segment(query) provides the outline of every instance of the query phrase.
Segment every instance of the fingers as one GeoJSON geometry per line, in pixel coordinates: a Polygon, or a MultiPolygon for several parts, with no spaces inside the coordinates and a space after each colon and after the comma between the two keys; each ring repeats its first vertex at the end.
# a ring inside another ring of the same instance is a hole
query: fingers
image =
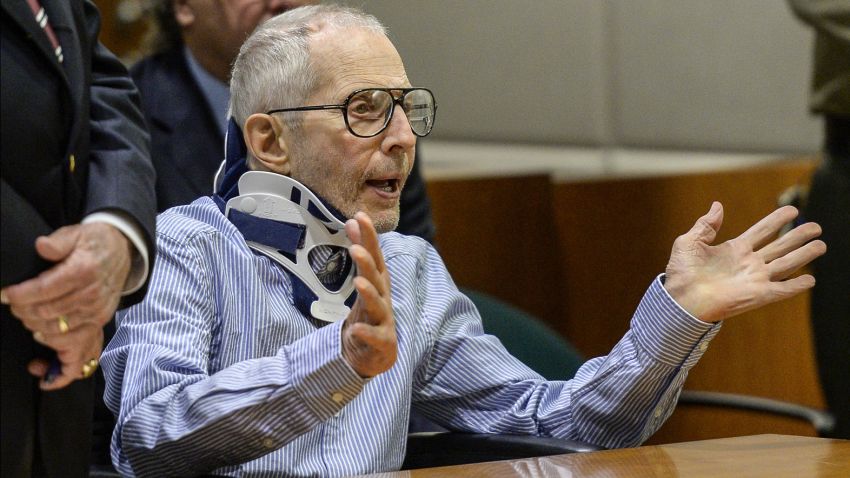
{"type": "Polygon", "coordinates": [[[710,244],[714,241],[723,221],[723,208],[721,202],[714,201],[711,206],[709,211],[703,216],[699,218],[691,229],[685,235],[689,240],[710,244]]]}
{"type": "Polygon", "coordinates": [[[358,293],[357,303],[360,307],[358,311],[366,312],[352,314],[352,320],[358,322],[365,322],[376,326],[385,322],[391,315],[389,308],[389,285],[384,274],[379,273],[371,256],[361,245],[354,245],[351,249],[351,254],[357,266],[358,275],[354,280],[354,285],[358,293]]]}
{"type": "Polygon", "coordinates": [[[72,353],[67,359],[81,359],[81,357],[73,355],[73,351],[82,352],[84,348],[81,344],[89,344],[93,339],[100,327],[92,323],[84,323],[73,329],[66,332],[55,332],[47,333],[37,332],[33,334],[33,338],[36,342],[62,353],[72,353]]]}
{"type": "MultiPolygon", "coordinates": [[[[3,302],[25,305],[44,300],[51,300],[66,294],[73,289],[73,280],[74,274],[79,272],[60,264],[44,272],[35,278],[8,287],[3,290],[3,302]]],[[[80,225],[61,227],[48,236],[42,236],[36,239],[35,247],[40,256],[52,262],[58,262],[68,257],[72,252],[80,236],[80,225]]]]}
{"type": "Polygon", "coordinates": [[[47,319],[21,319],[23,325],[37,337],[43,337],[46,335],[62,335],[70,331],[72,328],[76,330],[84,321],[76,317],[71,317],[67,315],[60,315],[55,317],[47,319]]]}
{"type": "Polygon", "coordinates": [[[365,213],[359,212],[346,225],[346,230],[353,243],[349,251],[358,268],[358,276],[367,280],[376,290],[379,297],[383,300],[389,298],[389,281],[377,233],[369,217],[365,213]]]}
{"type": "Polygon", "coordinates": [[[106,294],[95,284],[91,284],[84,289],[74,291],[59,298],[51,301],[22,306],[14,305],[10,307],[13,314],[20,319],[26,328],[33,332],[40,331],[46,333],[56,332],[57,317],[64,317],[69,327],[73,328],[83,322],[91,321],[102,325],[111,318],[118,303],[119,297],[112,294],[106,294]]]}
{"type": "Polygon", "coordinates": [[[349,251],[357,266],[357,275],[369,281],[374,287],[378,289],[378,293],[383,296],[387,291],[383,283],[384,282],[382,273],[378,269],[376,264],[374,255],[370,254],[362,245],[353,245],[349,251]]]}
{"type": "Polygon", "coordinates": [[[348,237],[354,244],[360,244],[361,242],[360,227],[358,222],[354,219],[348,219],[345,224],[345,230],[348,237]]]}
{"type": "Polygon", "coordinates": [[[60,366],[55,376],[47,376],[48,372],[53,372],[47,362],[42,359],[33,360],[28,366],[28,370],[32,375],[42,378],[39,386],[43,390],[48,391],[63,388],[75,380],[88,378],[93,374],[97,366],[103,343],[103,332],[101,328],[88,323],[87,325],[65,334],[47,334],[40,337],[33,337],[39,342],[56,350],[60,366]]]}
{"type": "Polygon", "coordinates": [[[20,307],[15,305],[11,306],[12,313],[23,323],[24,327],[32,332],[51,333],[62,332],[61,322],[64,322],[68,329],[74,329],[83,324],[90,323],[102,326],[110,320],[118,306],[119,296],[112,294],[103,294],[99,288],[92,286],[86,290],[69,294],[55,301],[31,306],[20,307]],[[82,307],[77,306],[82,303],[82,307]]]}
{"type": "Polygon", "coordinates": [[[757,250],[775,236],[783,226],[797,217],[798,213],[797,209],[792,206],[784,206],[775,210],[752,226],[746,231],[740,235],[738,239],[742,240],[749,244],[753,250],[757,250]]]}
{"type": "Polygon", "coordinates": [[[44,377],[49,369],[49,364],[47,360],[43,359],[34,359],[28,364],[27,369],[30,374],[36,377],[44,377]]]}
{"type": "Polygon", "coordinates": [[[385,266],[383,256],[380,247],[377,233],[371,220],[368,215],[362,212],[357,212],[354,218],[359,225],[360,239],[359,243],[371,254],[375,262],[375,266],[379,272],[385,272],[385,266]]]}
{"type": "Polygon", "coordinates": [[[120,300],[120,295],[130,268],[130,253],[127,239],[112,226],[101,224],[89,224],[71,228],[62,228],[48,238],[39,239],[37,246],[46,256],[55,257],[65,253],[68,247],[73,250],[56,265],[34,278],[3,289],[3,301],[11,306],[12,313],[24,322],[29,329],[50,332],[50,329],[38,326],[34,321],[50,321],[61,315],[69,316],[76,311],[87,320],[95,320],[102,324],[111,317],[120,300]],[[72,239],[77,241],[68,246],[72,239]]]}
{"type": "Polygon", "coordinates": [[[358,298],[361,307],[365,314],[360,314],[365,316],[363,321],[372,325],[380,325],[388,320],[390,314],[386,303],[381,295],[372,283],[362,277],[355,277],[354,284],[358,293],[358,298]]]}
{"type": "Polygon", "coordinates": [[[781,281],[826,252],[826,245],[823,241],[815,240],[795,249],[783,256],[774,260],[768,264],[769,273],[771,281],[781,281]]]}
{"type": "Polygon", "coordinates": [[[393,318],[389,274],[386,269],[377,233],[370,218],[362,212],[358,212],[355,217],[346,223],[346,232],[353,243],[349,251],[357,267],[357,276],[354,280],[354,285],[358,293],[357,299],[343,326],[343,354],[348,362],[357,373],[364,377],[372,377],[390,368],[396,360],[397,352],[397,340],[393,318]]]}
{"type": "Polygon", "coordinates": [[[785,255],[817,237],[821,235],[821,227],[815,223],[807,223],[797,227],[760,249],[758,253],[763,259],[767,263],[785,255]]]}
{"type": "Polygon", "coordinates": [[[91,283],[94,279],[91,269],[82,268],[77,264],[71,264],[64,262],[51,268],[32,279],[4,288],[4,294],[8,302],[22,308],[43,302],[53,301],[69,293],[77,287],[78,283],[91,283]]]}
{"type": "Polygon", "coordinates": [[[811,288],[815,285],[815,281],[814,277],[808,274],[804,274],[790,279],[771,283],[771,293],[774,297],[769,301],[767,303],[789,298],[799,293],[811,288]]]}
{"type": "Polygon", "coordinates": [[[40,256],[49,261],[54,262],[59,262],[70,254],[73,250],[80,236],[80,226],[77,225],[63,227],[55,231],[51,235],[38,237],[35,244],[36,250],[40,256]]]}

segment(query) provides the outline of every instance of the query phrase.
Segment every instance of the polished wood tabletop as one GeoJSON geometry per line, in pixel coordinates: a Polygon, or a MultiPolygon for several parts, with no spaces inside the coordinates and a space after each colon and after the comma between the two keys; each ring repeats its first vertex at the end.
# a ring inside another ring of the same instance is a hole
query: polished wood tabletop
{"type": "Polygon", "coordinates": [[[386,478],[475,477],[573,477],[615,478],[626,477],[772,477],[802,478],[815,477],[850,478],[850,441],[781,435],[755,435],[624,449],[464,465],[375,474],[367,476],[386,478]]]}

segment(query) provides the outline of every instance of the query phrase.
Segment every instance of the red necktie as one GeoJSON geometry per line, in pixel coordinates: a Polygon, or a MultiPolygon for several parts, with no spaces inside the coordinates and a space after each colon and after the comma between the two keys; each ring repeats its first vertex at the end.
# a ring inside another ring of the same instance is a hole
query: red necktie
{"type": "Polygon", "coordinates": [[[62,49],[54,32],[50,24],[46,13],[39,0],[27,0],[27,1],[35,17],[36,21],[43,30],[49,39],[54,49],[54,52],[59,62],[62,63],[63,59],[62,49]]]}

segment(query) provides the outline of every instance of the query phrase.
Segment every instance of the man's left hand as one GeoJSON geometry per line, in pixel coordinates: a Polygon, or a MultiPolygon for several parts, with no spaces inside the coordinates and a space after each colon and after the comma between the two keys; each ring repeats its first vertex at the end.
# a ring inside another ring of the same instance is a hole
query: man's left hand
{"type": "Polygon", "coordinates": [[[723,221],[723,209],[720,203],[715,202],[708,213],[699,219],[690,231],[676,239],[666,271],[666,280],[664,286],[676,302],[695,317],[706,322],[716,322],[797,294],[814,286],[814,278],[808,274],[792,277],[795,272],[825,252],[827,246],[817,238],[822,230],[816,223],[801,224],[783,236],[776,237],[781,228],[795,219],[798,213],[791,205],[779,208],[759,221],[738,237],[717,245],[712,245],[723,221]]]}

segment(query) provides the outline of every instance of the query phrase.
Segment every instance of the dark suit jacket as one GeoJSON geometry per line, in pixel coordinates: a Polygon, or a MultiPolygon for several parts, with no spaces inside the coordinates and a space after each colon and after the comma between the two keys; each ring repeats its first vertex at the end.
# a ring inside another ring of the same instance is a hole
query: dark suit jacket
{"type": "MultiPolygon", "coordinates": [[[[157,173],[156,193],[158,210],[162,211],[172,206],[190,203],[198,197],[212,193],[214,175],[223,158],[224,140],[217,123],[224,120],[215,117],[190,71],[182,51],[182,46],[178,46],[141,60],[131,68],[131,74],[141,93],[143,110],[151,132],[153,162],[157,173]]],[[[401,216],[397,232],[420,236],[433,243],[434,230],[429,203],[418,160],[401,196],[401,216]]]]}
{"type": "MultiPolygon", "coordinates": [[[[41,0],[64,53],[64,62],[60,65],[46,35],[36,23],[32,12],[24,0],[2,0],[1,60],[2,66],[2,222],[0,278],[4,286],[32,277],[49,266],[34,253],[34,238],[64,225],[77,223],[86,215],[99,210],[117,210],[129,215],[143,230],[153,265],[154,196],[153,191],[154,173],[149,158],[149,141],[138,105],[136,90],[121,63],[96,41],[100,25],[98,11],[89,1],[41,0]]],[[[88,467],[92,390],[92,380],[78,381],[59,392],[39,393],[36,380],[26,372],[27,361],[46,352],[33,342],[30,335],[3,305],[2,310],[2,422],[2,475],[84,476],[88,467]]],[[[126,306],[139,301],[145,288],[122,302],[126,306]]]]}

